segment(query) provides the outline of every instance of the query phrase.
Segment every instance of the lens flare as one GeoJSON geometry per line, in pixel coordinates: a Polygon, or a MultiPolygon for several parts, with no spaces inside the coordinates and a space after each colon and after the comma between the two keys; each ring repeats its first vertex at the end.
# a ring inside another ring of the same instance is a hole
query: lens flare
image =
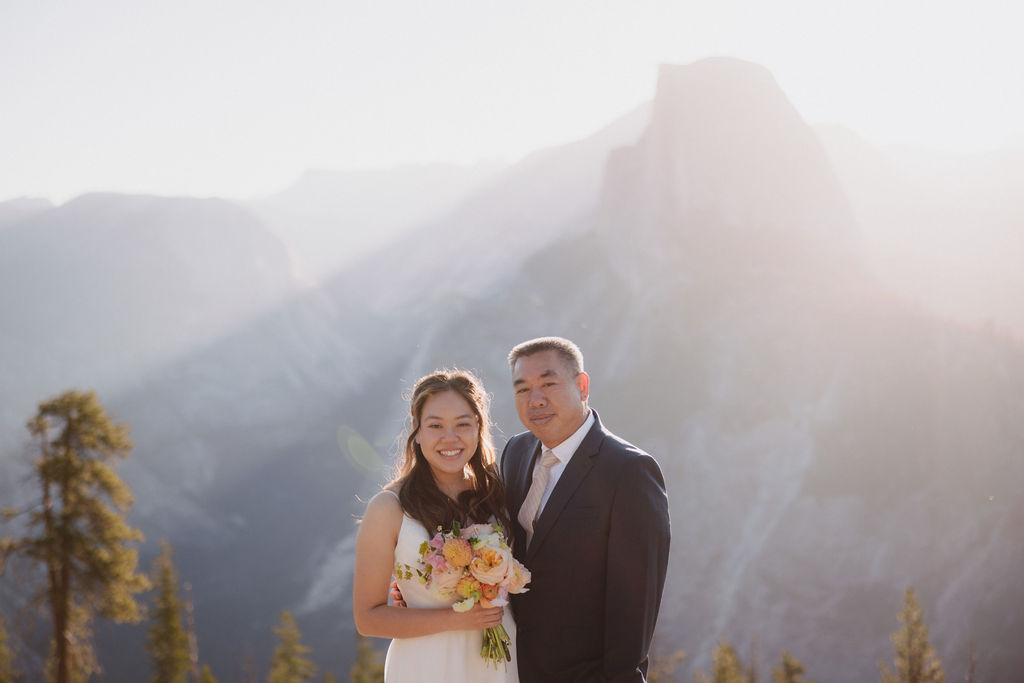
{"type": "Polygon", "coordinates": [[[365,473],[372,474],[378,473],[384,469],[384,463],[375,450],[360,434],[350,427],[344,425],[338,428],[337,437],[339,447],[350,463],[365,473]]]}

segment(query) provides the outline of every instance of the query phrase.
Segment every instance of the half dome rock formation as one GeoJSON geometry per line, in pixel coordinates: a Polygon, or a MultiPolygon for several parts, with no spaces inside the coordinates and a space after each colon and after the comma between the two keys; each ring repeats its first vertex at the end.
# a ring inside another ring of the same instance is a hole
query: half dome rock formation
{"type": "Polygon", "coordinates": [[[634,146],[617,149],[607,163],[599,229],[605,246],[628,281],[634,282],[643,273],[661,276],[674,270],[789,271],[859,274],[863,268],[856,223],[820,141],[785,96],[769,71],[759,65],[730,58],[711,58],[688,65],[662,65],[649,127],[634,146]]]}

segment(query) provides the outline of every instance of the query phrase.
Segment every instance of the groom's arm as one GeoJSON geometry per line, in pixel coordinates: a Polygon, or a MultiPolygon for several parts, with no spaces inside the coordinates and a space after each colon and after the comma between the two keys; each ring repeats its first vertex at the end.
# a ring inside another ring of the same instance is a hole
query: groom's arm
{"type": "Polygon", "coordinates": [[[619,683],[643,681],[643,673],[655,627],[667,571],[670,536],[668,502],[663,476],[655,460],[645,454],[634,458],[623,468],[613,504],[608,542],[603,669],[604,680],[619,683]]]}
{"type": "Polygon", "coordinates": [[[507,530],[509,540],[518,559],[522,559],[522,549],[524,541],[517,517],[522,502],[521,493],[515,488],[513,473],[516,457],[513,452],[518,448],[514,443],[517,437],[513,437],[504,446],[499,463],[499,470],[505,488],[506,500],[506,511],[511,528],[507,530]]]}
{"type": "Polygon", "coordinates": [[[503,482],[508,482],[508,474],[507,470],[509,457],[507,457],[509,448],[510,441],[508,441],[503,448],[499,462],[499,469],[503,482]]]}

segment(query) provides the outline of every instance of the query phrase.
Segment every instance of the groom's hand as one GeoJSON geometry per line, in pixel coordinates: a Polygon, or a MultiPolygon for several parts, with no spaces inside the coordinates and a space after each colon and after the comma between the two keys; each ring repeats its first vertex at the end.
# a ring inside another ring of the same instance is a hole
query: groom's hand
{"type": "Polygon", "coordinates": [[[403,607],[408,607],[399,588],[396,580],[391,582],[389,596],[394,606],[403,607]]]}

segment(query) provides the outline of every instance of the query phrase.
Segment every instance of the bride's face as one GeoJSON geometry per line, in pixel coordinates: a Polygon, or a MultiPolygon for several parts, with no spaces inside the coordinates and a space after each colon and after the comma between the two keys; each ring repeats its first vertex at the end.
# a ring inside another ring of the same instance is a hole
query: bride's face
{"type": "Polygon", "coordinates": [[[479,422],[466,399],[454,391],[446,391],[432,396],[424,403],[415,440],[419,445],[436,478],[445,479],[461,478],[465,467],[477,449],[479,438],[479,422]]]}

